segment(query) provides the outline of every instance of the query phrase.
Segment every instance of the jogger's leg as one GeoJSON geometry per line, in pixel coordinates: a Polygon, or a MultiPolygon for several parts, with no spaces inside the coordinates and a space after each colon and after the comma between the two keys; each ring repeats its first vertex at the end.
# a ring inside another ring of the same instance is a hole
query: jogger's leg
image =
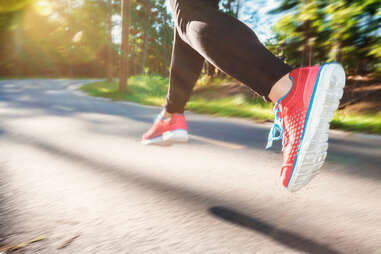
{"type": "MultiPolygon", "coordinates": [[[[202,59],[199,54],[219,68],[242,82],[258,93],[271,99],[275,104],[275,119],[274,126],[270,131],[268,147],[273,141],[283,138],[283,164],[281,172],[282,185],[293,192],[304,186],[319,172],[319,168],[323,165],[327,152],[329,123],[339,104],[345,82],[345,74],[341,64],[335,64],[293,69],[274,56],[261,44],[253,31],[245,25],[236,19],[218,11],[218,0],[170,0],[176,28],[176,39],[171,77],[171,88],[169,94],[169,104],[184,106],[190,94],[201,68],[202,59]],[[182,57],[177,59],[176,48],[182,57]],[[181,42],[182,47],[178,47],[177,42],[181,42]]],[[[185,120],[179,123],[175,120],[180,114],[173,114],[170,119],[157,121],[151,130],[142,139],[149,142],[177,130],[186,130],[185,120]]]]}
{"type": "Polygon", "coordinates": [[[270,91],[274,84],[293,69],[276,57],[263,46],[253,31],[243,23],[236,19],[219,11],[218,10],[218,1],[214,0],[171,0],[170,3],[177,31],[182,40],[184,41],[210,62],[220,69],[248,86],[254,91],[263,96],[268,97],[270,91]]]}
{"type": "Polygon", "coordinates": [[[175,30],[175,36],[172,54],[170,73],[170,84],[167,97],[167,101],[165,106],[165,110],[169,113],[183,113],[185,105],[189,98],[196,82],[200,74],[204,58],[196,52],[196,51],[183,41],[175,30]]]}

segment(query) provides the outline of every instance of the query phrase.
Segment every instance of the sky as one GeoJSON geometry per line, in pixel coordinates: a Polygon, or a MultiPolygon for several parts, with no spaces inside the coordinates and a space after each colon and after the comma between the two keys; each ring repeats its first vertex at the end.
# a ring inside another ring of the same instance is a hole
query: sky
{"type": "Polygon", "coordinates": [[[281,19],[282,15],[271,15],[267,13],[279,6],[280,2],[279,0],[242,0],[242,7],[239,14],[239,19],[245,23],[254,30],[261,41],[264,42],[272,37],[273,37],[272,28],[279,19],[281,19]]]}

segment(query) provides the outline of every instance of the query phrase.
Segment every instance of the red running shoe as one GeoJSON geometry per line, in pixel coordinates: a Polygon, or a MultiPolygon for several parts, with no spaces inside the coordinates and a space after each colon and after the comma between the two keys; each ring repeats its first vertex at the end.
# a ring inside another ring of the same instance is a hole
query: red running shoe
{"type": "Polygon", "coordinates": [[[185,118],[183,114],[173,113],[170,118],[166,119],[159,115],[155,121],[152,127],[144,134],[142,139],[142,143],[146,145],[159,144],[168,144],[178,142],[184,142],[188,141],[188,133],[185,118]]]}
{"type": "Polygon", "coordinates": [[[273,140],[283,139],[283,165],[281,171],[281,180],[284,187],[291,191],[296,191],[309,183],[314,176],[318,174],[326,158],[328,146],[328,136],[329,124],[338,106],[343,93],[343,89],[345,84],[345,74],[341,65],[337,63],[332,63],[319,66],[300,68],[293,70],[289,76],[292,82],[292,87],[288,93],[274,105],[275,119],[274,124],[269,134],[269,140],[266,148],[271,147],[273,140]]]}

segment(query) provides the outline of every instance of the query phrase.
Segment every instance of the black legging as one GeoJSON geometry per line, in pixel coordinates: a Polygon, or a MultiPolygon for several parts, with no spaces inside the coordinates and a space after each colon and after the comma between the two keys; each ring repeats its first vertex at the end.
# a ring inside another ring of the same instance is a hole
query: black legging
{"type": "Polygon", "coordinates": [[[175,25],[175,35],[171,63],[169,91],[167,97],[166,110],[171,113],[182,113],[201,71],[202,65],[205,59],[221,70],[245,84],[255,92],[267,98],[272,86],[282,77],[292,70],[290,66],[284,63],[270,52],[261,44],[256,35],[248,26],[236,19],[218,10],[218,0],[170,0],[170,5],[175,25]]]}

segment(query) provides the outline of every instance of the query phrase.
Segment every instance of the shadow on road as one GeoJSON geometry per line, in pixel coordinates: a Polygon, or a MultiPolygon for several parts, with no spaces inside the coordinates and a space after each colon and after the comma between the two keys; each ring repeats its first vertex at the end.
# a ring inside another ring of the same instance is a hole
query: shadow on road
{"type": "MultiPolygon", "coordinates": [[[[11,137],[12,141],[18,143],[31,146],[53,155],[73,162],[82,165],[84,170],[88,170],[111,177],[116,181],[126,184],[138,186],[156,192],[162,193],[162,195],[175,199],[184,207],[188,206],[192,208],[202,206],[207,207],[214,204],[225,202],[221,197],[212,195],[193,189],[178,185],[178,183],[170,183],[163,179],[158,179],[137,170],[126,168],[121,168],[111,164],[89,158],[66,149],[57,145],[41,141],[30,136],[16,135],[11,137]]],[[[249,229],[267,236],[289,248],[314,254],[323,253],[340,254],[340,253],[311,239],[304,237],[300,234],[283,230],[258,218],[248,216],[228,208],[218,207],[213,207],[208,210],[212,215],[229,222],[249,229]]],[[[318,233],[320,228],[312,229],[306,222],[305,227],[318,233]]],[[[227,203],[228,206],[235,206],[235,203],[227,203]]]]}
{"type": "Polygon", "coordinates": [[[5,172],[4,167],[5,169],[5,164],[1,162],[0,163],[0,248],[6,244],[8,240],[8,239],[12,234],[11,229],[12,221],[12,217],[10,205],[10,200],[7,196],[9,195],[7,195],[10,190],[6,189],[8,187],[7,182],[9,180],[5,172]]]}
{"type": "Polygon", "coordinates": [[[317,254],[325,253],[326,254],[340,254],[340,253],[322,244],[316,242],[303,236],[300,234],[292,232],[277,228],[277,227],[258,218],[240,213],[240,212],[228,208],[222,207],[213,207],[208,210],[212,215],[236,225],[244,227],[253,231],[258,232],[278,242],[283,245],[296,250],[308,253],[317,254]]]}
{"type": "MultiPolygon", "coordinates": [[[[10,213],[9,206],[10,201],[7,194],[10,190],[6,189],[8,187],[7,183],[9,179],[8,178],[5,171],[5,163],[4,163],[0,161],[0,248],[5,245],[8,237],[11,232],[10,231],[10,225],[12,224],[11,219],[10,213]]],[[[4,131],[1,127],[0,130],[0,136],[4,135],[4,131]]]]}

